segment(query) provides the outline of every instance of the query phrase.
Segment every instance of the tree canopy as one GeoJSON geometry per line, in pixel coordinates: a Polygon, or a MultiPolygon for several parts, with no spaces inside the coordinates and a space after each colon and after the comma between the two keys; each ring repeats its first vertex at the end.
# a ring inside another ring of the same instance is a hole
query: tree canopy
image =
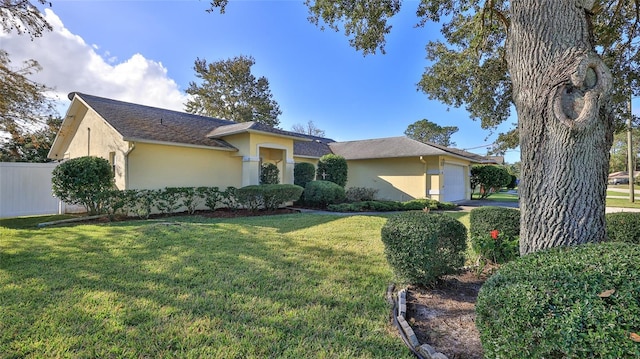
{"type": "MultiPolygon", "coordinates": [[[[42,125],[50,115],[54,113],[51,101],[45,96],[45,92],[49,90],[46,86],[30,80],[29,76],[42,69],[36,60],[29,60],[16,67],[12,66],[9,53],[4,50],[0,49],[0,131],[18,130],[22,131],[21,127],[36,124],[42,125]]],[[[47,23],[40,11],[30,2],[25,0],[5,0],[0,3],[0,24],[5,32],[15,31],[19,34],[28,34],[32,38],[41,36],[43,32],[52,29],[51,25],[47,23]]],[[[46,0],[37,0],[42,4],[47,4],[46,0]]]]}
{"type": "Polygon", "coordinates": [[[417,141],[425,143],[429,142],[448,147],[455,146],[455,143],[451,141],[451,136],[460,129],[455,126],[441,126],[426,119],[421,120],[409,125],[404,133],[408,137],[417,141]]]}
{"type": "Polygon", "coordinates": [[[292,127],[292,131],[298,133],[304,134],[312,136],[323,137],[325,136],[325,131],[317,127],[313,121],[308,121],[306,125],[306,126],[302,124],[294,124],[292,127]]]}
{"type": "MultiPolygon", "coordinates": [[[[436,40],[428,41],[426,47],[428,64],[417,87],[431,98],[453,107],[464,107],[472,119],[480,121],[482,128],[493,130],[510,117],[513,108],[511,76],[508,72],[504,46],[511,21],[509,17],[510,2],[505,0],[422,0],[417,7],[418,26],[430,21],[442,23],[442,34],[444,41],[436,40]]],[[[629,115],[627,104],[630,96],[640,94],[640,72],[637,64],[640,59],[639,22],[640,6],[638,1],[604,0],[587,12],[593,24],[592,33],[597,51],[613,74],[613,89],[612,100],[616,121],[616,130],[623,130],[624,121],[629,115]]],[[[389,20],[400,11],[401,5],[406,6],[399,0],[361,0],[349,1],[307,0],[311,22],[337,30],[343,29],[351,45],[366,55],[385,51],[386,36],[391,30],[389,20]]],[[[514,129],[499,135],[494,153],[518,146],[517,124],[514,129]]],[[[224,6],[227,1],[214,1],[211,5],[224,6]]]]}
{"type": "Polygon", "coordinates": [[[24,131],[14,125],[8,129],[11,138],[4,143],[0,144],[0,162],[47,162],[51,161],[47,157],[52,144],[62,123],[62,118],[48,118],[46,127],[35,131],[24,131]]]}
{"type": "Polygon", "coordinates": [[[256,63],[252,56],[240,56],[230,59],[217,61],[209,64],[205,59],[196,59],[194,67],[197,77],[202,83],[190,82],[189,87],[186,91],[192,97],[186,102],[185,112],[225,119],[240,122],[254,121],[277,127],[279,123],[278,116],[282,113],[269,88],[269,83],[266,77],[256,78],[251,72],[251,67],[256,63]]]}
{"type": "MultiPolygon", "coordinates": [[[[24,0],[3,0],[0,4],[0,23],[3,29],[7,32],[15,31],[19,34],[29,34],[32,38],[41,36],[44,30],[52,31],[52,27],[44,18],[41,12],[30,1],[24,0]]],[[[50,2],[46,0],[36,0],[38,3],[51,6],[50,2]]]]}

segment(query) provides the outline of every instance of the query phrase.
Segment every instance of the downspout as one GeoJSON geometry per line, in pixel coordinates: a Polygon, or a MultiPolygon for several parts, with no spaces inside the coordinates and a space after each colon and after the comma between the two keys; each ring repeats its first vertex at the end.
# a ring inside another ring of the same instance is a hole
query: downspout
{"type": "Polygon", "coordinates": [[[123,189],[130,189],[129,180],[129,155],[135,148],[135,142],[128,142],[129,146],[129,148],[126,153],[125,151],[124,157],[125,163],[125,188],[123,189]]]}
{"type": "Polygon", "coordinates": [[[424,164],[424,172],[423,170],[424,175],[424,179],[423,183],[424,189],[423,187],[424,198],[429,198],[430,196],[428,192],[428,178],[429,180],[427,173],[427,163],[422,155],[419,158],[420,162],[424,164]]]}

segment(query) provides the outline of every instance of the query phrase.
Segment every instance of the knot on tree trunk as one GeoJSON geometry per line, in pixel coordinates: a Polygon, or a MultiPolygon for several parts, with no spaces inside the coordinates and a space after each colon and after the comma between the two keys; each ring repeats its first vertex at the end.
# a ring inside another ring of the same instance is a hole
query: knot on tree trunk
{"type": "Polygon", "coordinates": [[[573,48],[568,50],[562,55],[556,72],[551,74],[550,79],[554,84],[551,85],[549,99],[556,119],[571,130],[582,130],[589,127],[599,119],[600,100],[611,92],[612,82],[612,75],[600,57],[593,52],[573,48]]]}

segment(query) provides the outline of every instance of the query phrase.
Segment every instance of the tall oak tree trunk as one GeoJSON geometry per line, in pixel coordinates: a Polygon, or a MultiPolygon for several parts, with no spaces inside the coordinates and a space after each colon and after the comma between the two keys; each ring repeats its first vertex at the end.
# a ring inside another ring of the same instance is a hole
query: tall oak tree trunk
{"type": "Polygon", "coordinates": [[[519,185],[520,194],[521,222],[520,253],[525,254],[552,247],[602,241],[605,237],[605,212],[606,184],[613,130],[608,103],[612,81],[611,74],[594,50],[590,30],[589,12],[595,0],[512,0],[511,5],[511,20],[506,49],[509,72],[512,78],[515,107],[518,114],[521,156],[521,181],[519,185]]]}

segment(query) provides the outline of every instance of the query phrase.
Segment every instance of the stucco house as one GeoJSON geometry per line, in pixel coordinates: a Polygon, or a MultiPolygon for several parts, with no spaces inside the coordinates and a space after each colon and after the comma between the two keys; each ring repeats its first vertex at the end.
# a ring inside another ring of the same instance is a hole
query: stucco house
{"type": "Polygon", "coordinates": [[[74,92],[69,95],[71,103],[49,154],[49,159],[60,160],[90,155],[108,159],[114,170],[116,186],[120,189],[148,189],[184,186],[197,186],[240,187],[259,183],[260,164],[269,161],[280,169],[280,183],[293,183],[293,169],[296,162],[309,162],[315,165],[321,156],[331,153],[346,157],[349,169],[347,187],[368,187],[378,189],[378,197],[391,200],[406,200],[418,198],[430,198],[442,201],[457,201],[469,198],[469,168],[470,164],[486,162],[487,158],[459,150],[415,141],[405,137],[396,137],[343,142],[286,131],[255,122],[240,123],[125,102],[74,92]]]}

